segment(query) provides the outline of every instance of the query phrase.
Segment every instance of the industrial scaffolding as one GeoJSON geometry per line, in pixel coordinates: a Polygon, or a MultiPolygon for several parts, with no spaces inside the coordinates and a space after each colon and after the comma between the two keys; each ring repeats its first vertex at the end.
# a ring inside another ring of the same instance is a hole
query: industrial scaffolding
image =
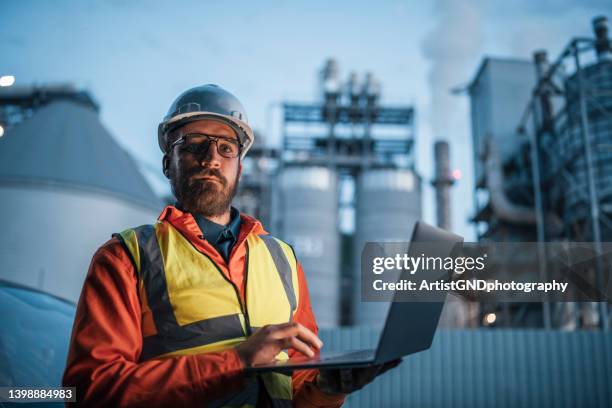
{"type": "MultiPolygon", "coordinates": [[[[612,53],[608,37],[607,18],[598,17],[592,20],[596,38],[574,38],[569,42],[555,61],[550,65],[544,51],[534,53],[537,78],[537,83],[518,127],[518,135],[528,140],[530,148],[530,166],[536,217],[537,240],[541,243],[540,260],[545,258],[543,243],[549,241],[593,241],[597,252],[602,253],[601,242],[612,240],[612,53]],[[560,227],[550,226],[552,216],[562,221],[560,227]]],[[[599,315],[596,319],[603,330],[609,330],[609,310],[607,302],[599,302],[597,306],[599,315]]],[[[605,287],[611,283],[604,281],[602,266],[598,263],[595,269],[599,289],[605,293],[609,292],[605,287]]],[[[543,318],[545,327],[552,327],[552,311],[548,303],[544,303],[543,318]]],[[[541,273],[546,276],[545,262],[541,262],[541,273]]]]}
{"type": "MultiPolygon", "coordinates": [[[[341,220],[351,219],[354,226],[357,222],[359,177],[370,171],[409,171],[416,175],[414,151],[415,127],[413,106],[385,106],[380,103],[381,88],[377,79],[369,72],[360,80],[356,73],[351,73],[346,81],[340,79],[338,64],[334,59],[328,59],[319,74],[320,98],[314,102],[300,102],[286,101],[282,103],[281,150],[277,172],[280,181],[274,183],[273,230],[284,236],[301,234],[324,243],[318,254],[319,260],[313,254],[310,265],[305,265],[310,273],[309,282],[321,282],[314,292],[329,290],[329,299],[322,299],[318,302],[335,302],[340,298],[337,324],[351,324],[355,271],[359,266],[354,259],[355,231],[343,227],[341,220]],[[296,225],[295,217],[312,219],[309,225],[296,225]],[[329,179],[330,183],[318,189],[316,179],[329,179]],[[332,285],[338,285],[338,293],[332,293],[332,285]],[[295,201],[298,194],[303,198],[302,202],[295,201]],[[303,200],[313,203],[304,207],[303,200]],[[317,207],[317,213],[313,214],[313,206],[317,207]]],[[[319,319],[326,321],[334,306],[330,304],[316,311],[319,319]]],[[[306,242],[303,246],[315,253],[318,242],[306,242]]],[[[300,256],[300,243],[292,242],[300,256]]],[[[404,200],[416,202],[420,210],[420,200],[404,200]]],[[[420,180],[413,183],[420,185],[420,180]]]]}
{"type": "MultiPolygon", "coordinates": [[[[281,151],[278,173],[282,174],[284,168],[294,166],[324,166],[338,173],[341,178],[355,178],[360,172],[369,168],[405,168],[415,171],[414,145],[415,133],[414,108],[410,106],[380,106],[380,85],[371,73],[367,73],[363,85],[358,83],[356,74],[352,73],[345,86],[340,81],[337,63],[334,59],[329,59],[321,73],[322,100],[313,103],[293,102],[284,102],[282,106],[281,151]],[[389,135],[384,133],[384,128],[394,127],[396,131],[389,135]]],[[[278,231],[282,226],[282,217],[275,211],[277,215],[274,225],[278,231]]],[[[282,199],[282,191],[275,191],[274,195],[282,199]]]]}

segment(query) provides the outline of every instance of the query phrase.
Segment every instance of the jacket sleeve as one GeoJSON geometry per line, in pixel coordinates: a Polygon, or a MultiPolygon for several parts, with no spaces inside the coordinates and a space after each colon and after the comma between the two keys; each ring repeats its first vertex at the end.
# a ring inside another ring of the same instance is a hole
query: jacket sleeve
{"type": "MultiPolygon", "coordinates": [[[[319,370],[295,370],[292,376],[293,383],[294,407],[322,407],[331,408],[340,407],[344,402],[346,395],[330,395],[323,392],[316,386],[315,381],[319,370]]],[[[307,284],[301,264],[298,263],[299,302],[296,313],[294,315],[294,320],[305,326],[316,334],[318,334],[318,329],[311,306],[307,284]]],[[[290,349],[289,354],[290,357],[297,351],[290,349]]]]}
{"type": "Polygon", "coordinates": [[[142,347],[140,302],[138,297],[136,273],[129,257],[117,239],[111,239],[96,252],[85,280],[77,308],[69,349],[68,359],[62,382],[65,387],[76,387],[77,405],[82,406],[150,407],[165,406],[200,406],[208,400],[218,398],[241,387],[244,376],[244,367],[235,350],[231,349],[222,352],[180,356],[139,362],[142,347]]]}

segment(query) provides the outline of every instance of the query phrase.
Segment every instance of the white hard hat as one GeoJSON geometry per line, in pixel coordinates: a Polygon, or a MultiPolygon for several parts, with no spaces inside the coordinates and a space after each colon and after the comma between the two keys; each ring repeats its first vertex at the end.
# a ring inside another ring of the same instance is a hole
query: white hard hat
{"type": "Polygon", "coordinates": [[[168,139],[168,134],[173,130],[187,123],[204,119],[217,120],[227,124],[236,132],[242,147],[240,158],[244,157],[254,142],[254,133],[248,123],[245,109],[239,100],[231,93],[216,85],[208,84],[189,89],[181,94],[172,104],[168,112],[158,127],[158,141],[161,151],[166,154],[169,146],[168,139]]]}

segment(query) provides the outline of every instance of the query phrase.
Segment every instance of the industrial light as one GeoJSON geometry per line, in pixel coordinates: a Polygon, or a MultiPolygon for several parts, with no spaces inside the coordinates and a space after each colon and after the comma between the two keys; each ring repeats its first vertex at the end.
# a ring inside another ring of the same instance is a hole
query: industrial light
{"type": "Polygon", "coordinates": [[[462,173],[460,169],[456,169],[452,171],[452,178],[456,180],[460,180],[462,176],[462,173]]]}
{"type": "Polygon", "coordinates": [[[8,87],[13,85],[15,81],[15,77],[12,75],[6,75],[4,76],[0,76],[0,87],[8,87]]]}
{"type": "Polygon", "coordinates": [[[3,136],[5,131],[3,126],[1,124],[0,127],[0,137],[2,137],[3,136]]]}
{"type": "Polygon", "coordinates": [[[496,320],[496,314],[494,313],[489,313],[485,315],[484,321],[485,325],[492,325],[496,320]]]}

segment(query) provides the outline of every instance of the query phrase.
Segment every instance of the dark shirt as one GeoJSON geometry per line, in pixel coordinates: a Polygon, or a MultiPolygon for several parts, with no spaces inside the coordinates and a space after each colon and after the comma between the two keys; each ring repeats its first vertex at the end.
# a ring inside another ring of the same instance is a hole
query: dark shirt
{"type": "Polygon", "coordinates": [[[231,206],[230,215],[230,222],[226,225],[221,225],[211,221],[202,215],[195,215],[194,217],[203,235],[204,239],[210,243],[222,256],[227,263],[232,249],[237,240],[240,229],[240,212],[235,208],[231,206]]]}

